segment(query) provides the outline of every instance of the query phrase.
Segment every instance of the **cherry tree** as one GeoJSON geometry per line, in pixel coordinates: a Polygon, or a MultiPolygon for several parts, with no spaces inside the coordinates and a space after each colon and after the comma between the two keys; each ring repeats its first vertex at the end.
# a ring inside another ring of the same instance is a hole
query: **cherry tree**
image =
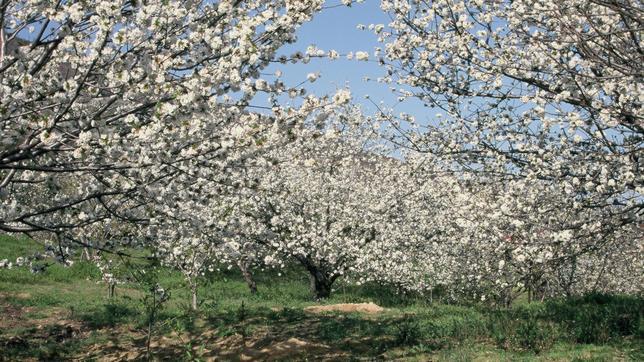
{"type": "Polygon", "coordinates": [[[237,236],[233,240],[223,244],[220,249],[222,255],[221,260],[230,262],[235,264],[241,273],[248,287],[251,294],[257,294],[257,284],[253,274],[253,268],[259,265],[261,265],[264,254],[264,249],[258,244],[249,240],[245,240],[237,236]]]}
{"type": "Polygon", "coordinates": [[[320,9],[322,0],[292,1],[229,0],[219,1],[141,1],[48,2],[21,0],[1,2],[0,9],[0,125],[3,134],[0,152],[0,229],[11,232],[71,230],[85,223],[112,218],[138,222],[137,217],[121,210],[141,207],[140,190],[172,175],[177,162],[207,157],[225,147],[221,134],[259,92],[281,91],[278,85],[259,78],[259,71],[266,66],[281,45],[294,40],[294,30],[320,9]]]}
{"type": "Polygon", "coordinates": [[[178,161],[172,164],[172,172],[163,174],[165,179],[140,188],[138,197],[147,200],[142,208],[149,221],[140,227],[140,236],[149,241],[162,262],[178,269],[183,273],[191,289],[193,309],[197,309],[198,280],[205,272],[211,271],[221,263],[236,263],[247,280],[252,292],[257,291],[248,269],[257,250],[244,240],[245,228],[253,226],[244,224],[244,214],[253,195],[252,189],[256,184],[255,175],[251,170],[264,163],[267,155],[290,145],[293,136],[307,119],[335,106],[330,100],[307,96],[298,106],[274,107],[271,114],[235,111],[228,108],[220,117],[233,117],[230,121],[231,127],[221,130],[218,141],[220,146],[209,150],[207,157],[186,157],[191,154],[201,154],[201,147],[211,147],[201,144],[182,154],[178,161]]]}
{"type": "Polygon", "coordinates": [[[457,180],[451,174],[443,172],[437,164],[428,160],[424,155],[419,156],[409,152],[404,152],[391,159],[381,159],[391,176],[383,178],[384,174],[374,174],[372,182],[383,183],[383,187],[378,196],[386,211],[379,218],[377,227],[378,239],[364,250],[365,256],[357,260],[355,269],[361,272],[353,277],[357,283],[376,282],[395,287],[400,290],[410,290],[422,292],[431,292],[434,288],[448,283],[450,274],[454,270],[453,261],[450,257],[449,248],[453,245],[447,242],[454,237],[445,226],[449,224],[452,215],[450,211],[455,196],[460,194],[457,180]]]}
{"type": "Polygon", "coordinates": [[[453,299],[474,299],[507,305],[520,294],[526,293],[529,299],[568,295],[593,291],[637,293],[641,284],[625,282],[639,280],[641,273],[627,274],[640,266],[642,251],[635,226],[622,228],[618,231],[603,230],[599,222],[587,223],[599,217],[595,210],[584,208],[572,213],[570,208],[556,208],[566,202],[575,203],[575,198],[565,192],[563,186],[539,180],[516,180],[510,185],[502,183],[496,178],[491,178],[485,184],[480,176],[436,177],[433,173],[419,176],[429,180],[438,189],[428,194],[438,197],[433,204],[441,209],[429,218],[427,214],[419,214],[424,201],[418,198],[408,207],[412,216],[421,215],[414,230],[420,234],[414,239],[416,243],[400,251],[404,257],[390,263],[395,278],[399,278],[406,289],[430,292],[432,287],[440,286],[453,299]],[[600,287],[599,280],[604,282],[600,287]]]}
{"type": "Polygon", "coordinates": [[[198,286],[199,278],[203,277],[207,271],[214,271],[214,263],[218,260],[215,256],[217,243],[213,242],[209,242],[200,238],[184,238],[180,240],[163,240],[159,246],[157,252],[161,257],[164,264],[174,267],[183,274],[189,286],[191,297],[190,307],[194,310],[198,310],[198,286]]]}
{"type": "Polygon", "coordinates": [[[642,245],[638,238],[641,230],[626,229],[618,235],[619,241],[611,244],[602,250],[583,254],[553,271],[551,276],[547,280],[547,284],[542,297],[556,295],[571,295],[587,293],[618,293],[638,295],[642,293],[643,280],[642,269],[642,245]]]}
{"type": "MultiPolygon", "coordinates": [[[[423,1],[385,1],[380,2],[382,9],[391,15],[392,23],[371,26],[384,45],[383,61],[388,74],[380,80],[397,84],[400,99],[418,98],[437,115],[427,122],[385,111],[379,116],[390,124],[386,137],[403,148],[439,157],[455,175],[472,174],[488,196],[480,205],[497,205],[498,211],[488,208],[482,225],[495,222],[497,248],[511,241],[525,244],[523,256],[532,255],[527,260],[557,259],[563,266],[587,251],[612,250],[622,235],[640,239],[643,205],[642,151],[643,121],[641,114],[642,77],[641,70],[641,5],[632,1],[617,2],[588,0],[568,1],[473,1],[455,0],[423,1]],[[561,242],[553,251],[543,243],[561,242]],[[494,212],[501,212],[503,217],[494,220],[494,212]]],[[[510,264],[501,254],[488,264],[510,264]]],[[[470,221],[482,215],[472,214],[462,216],[470,221]]],[[[525,268],[538,270],[542,267],[520,263],[525,268]]],[[[486,259],[472,254],[472,261],[486,259]]],[[[486,273],[472,273],[473,279],[486,273]]]]}
{"type": "MultiPolygon", "coordinates": [[[[270,249],[267,259],[293,258],[305,268],[310,276],[312,292],[317,299],[326,298],[330,295],[333,282],[343,275],[356,272],[355,267],[361,263],[356,260],[369,257],[368,246],[378,242],[381,222],[396,199],[389,193],[394,185],[396,161],[379,152],[372,129],[363,126],[362,117],[355,109],[344,110],[340,109],[337,113],[322,114],[311,122],[302,126],[295,134],[296,139],[286,147],[277,149],[266,157],[266,164],[258,170],[258,183],[255,189],[257,201],[252,214],[261,226],[252,238],[270,249]]],[[[347,94],[340,90],[334,98],[337,103],[346,103],[347,94]]]]}

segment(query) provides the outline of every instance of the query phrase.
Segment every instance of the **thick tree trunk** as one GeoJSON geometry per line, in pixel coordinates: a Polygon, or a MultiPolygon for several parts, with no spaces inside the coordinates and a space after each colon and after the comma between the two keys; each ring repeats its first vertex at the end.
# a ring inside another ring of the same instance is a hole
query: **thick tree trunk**
{"type": "Polygon", "coordinates": [[[256,283],[250,270],[248,263],[247,263],[243,261],[239,261],[237,264],[241,272],[243,277],[249,288],[251,294],[256,294],[257,292],[257,288],[256,283]]]}
{"type": "Polygon", "coordinates": [[[323,264],[325,262],[316,262],[308,257],[297,257],[298,261],[304,266],[309,273],[310,285],[311,291],[315,300],[326,299],[330,297],[332,285],[339,275],[340,274],[333,274],[326,269],[323,264]]]}
{"type": "Polygon", "coordinates": [[[333,281],[321,273],[310,273],[309,274],[311,289],[312,294],[316,300],[326,299],[330,297],[331,292],[331,288],[333,281]]]}

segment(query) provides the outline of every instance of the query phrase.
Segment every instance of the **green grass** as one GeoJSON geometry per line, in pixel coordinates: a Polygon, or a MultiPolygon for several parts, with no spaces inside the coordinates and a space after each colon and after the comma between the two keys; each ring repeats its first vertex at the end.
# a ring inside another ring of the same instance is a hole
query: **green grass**
{"type": "MultiPolygon", "coordinates": [[[[418,296],[402,295],[382,286],[372,284],[360,287],[338,284],[331,298],[323,303],[374,302],[388,309],[376,315],[334,313],[318,315],[303,312],[304,307],[316,304],[310,297],[307,277],[298,267],[280,271],[257,272],[258,293],[252,296],[237,270],[216,272],[208,276],[199,288],[200,310],[197,314],[188,309],[189,291],[179,272],[164,268],[157,269],[158,282],[172,295],[160,312],[154,335],[161,341],[152,350],[158,356],[174,355],[176,360],[197,360],[197,356],[208,357],[234,356],[250,345],[256,350],[294,338],[325,346],[324,350],[295,351],[288,358],[303,359],[306,354],[332,356],[336,359],[367,358],[419,360],[458,361],[482,360],[487,361],[583,361],[644,360],[642,314],[644,305],[641,298],[622,296],[591,296],[516,305],[508,309],[499,310],[484,306],[431,304],[418,296]]],[[[131,283],[117,286],[115,298],[107,299],[107,289],[94,265],[80,262],[68,267],[54,265],[41,274],[33,274],[22,268],[0,271],[0,307],[6,328],[0,328],[0,344],[5,359],[20,360],[29,357],[41,359],[91,359],[106,355],[116,358],[125,358],[120,354],[143,349],[147,317],[142,299],[146,292],[143,286],[131,283]],[[74,333],[67,331],[65,325],[73,326],[74,333]]],[[[0,259],[10,259],[33,252],[39,245],[28,239],[17,239],[0,235],[0,259]]]]}

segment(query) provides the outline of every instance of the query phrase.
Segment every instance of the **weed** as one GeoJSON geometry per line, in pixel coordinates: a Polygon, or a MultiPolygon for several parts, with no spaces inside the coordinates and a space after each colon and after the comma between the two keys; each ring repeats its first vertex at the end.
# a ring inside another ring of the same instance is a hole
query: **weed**
{"type": "Polygon", "coordinates": [[[406,314],[396,325],[396,331],[394,336],[395,340],[395,345],[400,346],[412,346],[418,344],[421,338],[422,334],[418,322],[412,315],[406,314]]]}

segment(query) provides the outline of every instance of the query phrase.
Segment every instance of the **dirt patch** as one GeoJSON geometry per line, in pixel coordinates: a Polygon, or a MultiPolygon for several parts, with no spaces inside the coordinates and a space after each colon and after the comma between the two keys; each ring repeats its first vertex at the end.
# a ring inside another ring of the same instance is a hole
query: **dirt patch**
{"type": "Polygon", "coordinates": [[[343,355],[342,351],[333,350],[330,346],[320,343],[299,338],[292,337],[284,339],[284,337],[270,333],[267,334],[261,333],[260,334],[249,338],[244,338],[238,334],[218,339],[210,345],[212,349],[206,352],[202,357],[211,357],[215,360],[248,361],[273,361],[296,360],[305,360],[312,357],[316,360],[336,360],[343,355]]]}
{"type": "Polygon", "coordinates": [[[289,338],[288,340],[284,341],[275,342],[259,350],[252,348],[255,346],[250,346],[249,348],[245,348],[240,357],[240,360],[253,361],[257,360],[278,361],[306,356],[322,356],[329,352],[330,347],[326,345],[312,342],[296,338],[289,338]]]}
{"type": "Polygon", "coordinates": [[[4,304],[0,304],[0,313],[2,314],[2,318],[0,318],[0,329],[4,330],[18,326],[21,322],[23,318],[23,314],[31,312],[32,308],[28,307],[24,307],[16,306],[10,304],[6,304],[2,303],[4,304]]]}
{"type": "MultiPolygon", "coordinates": [[[[83,338],[86,334],[80,322],[69,318],[66,309],[54,307],[46,309],[28,306],[14,305],[6,302],[7,294],[0,296],[0,346],[0,350],[17,352],[37,348],[48,343],[64,343],[68,340],[83,338]]],[[[20,298],[28,298],[30,294],[24,293],[11,295],[20,298]]],[[[51,359],[57,359],[55,355],[51,359]]]]}
{"type": "MultiPolygon", "coordinates": [[[[208,361],[268,361],[305,360],[311,358],[330,361],[347,359],[345,353],[341,351],[334,351],[331,347],[324,344],[298,338],[276,339],[280,336],[266,335],[245,338],[238,334],[225,337],[218,337],[209,329],[207,333],[200,333],[196,335],[187,334],[180,336],[173,333],[169,336],[155,337],[151,345],[152,360],[177,360],[184,356],[188,351],[201,360],[208,361]],[[187,341],[193,342],[191,346],[186,346],[187,341]]],[[[145,336],[137,332],[137,338],[133,338],[126,342],[116,336],[107,343],[93,345],[88,347],[82,359],[94,359],[98,361],[122,361],[141,360],[146,357],[145,336]]]]}
{"type": "Polygon", "coordinates": [[[26,292],[22,292],[15,294],[15,297],[19,299],[27,300],[31,298],[31,294],[26,292]]]}
{"type": "Polygon", "coordinates": [[[346,313],[355,312],[374,314],[381,313],[385,309],[371,302],[369,303],[348,303],[328,305],[312,306],[304,308],[304,311],[313,313],[334,312],[342,312],[346,313]]]}

